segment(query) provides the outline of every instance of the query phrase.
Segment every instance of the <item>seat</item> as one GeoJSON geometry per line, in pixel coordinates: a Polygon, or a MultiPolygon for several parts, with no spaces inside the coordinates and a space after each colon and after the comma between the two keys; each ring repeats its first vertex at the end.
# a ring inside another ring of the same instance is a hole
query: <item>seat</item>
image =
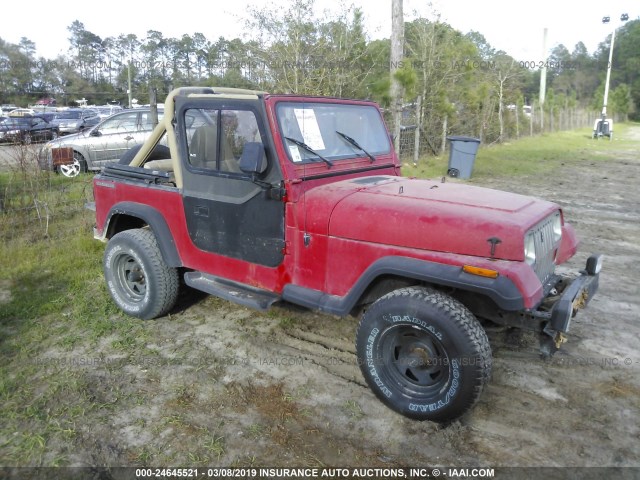
{"type": "MultiPolygon", "coordinates": [[[[195,131],[190,144],[189,153],[189,161],[193,166],[213,170],[217,170],[217,127],[210,125],[205,125],[200,127],[195,131]]],[[[234,157],[232,148],[228,137],[225,134],[222,139],[220,170],[226,172],[241,173],[237,159],[234,157]]]]}
{"type": "Polygon", "coordinates": [[[144,165],[144,168],[154,170],[168,172],[173,172],[173,159],[158,159],[156,160],[147,161],[144,165]]]}
{"type": "Polygon", "coordinates": [[[189,163],[195,167],[211,169],[216,169],[217,163],[217,130],[216,126],[206,125],[197,128],[192,137],[189,147],[189,163]]]}

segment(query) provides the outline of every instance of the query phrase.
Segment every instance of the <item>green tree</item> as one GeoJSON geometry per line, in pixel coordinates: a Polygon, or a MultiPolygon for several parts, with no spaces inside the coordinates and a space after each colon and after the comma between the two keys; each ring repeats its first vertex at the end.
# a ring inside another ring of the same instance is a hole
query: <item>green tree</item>
{"type": "Polygon", "coordinates": [[[168,67],[172,64],[173,43],[173,39],[165,38],[161,32],[154,30],[149,30],[140,47],[140,51],[144,64],[148,66],[147,74],[145,79],[151,88],[155,88],[160,92],[167,93],[170,89],[171,82],[168,67]]]}
{"type": "Polygon", "coordinates": [[[623,121],[627,121],[630,115],[634,113],[635,106],[633,100],[630,87],[624,83],[619,85],[609,93],[608,106],[608,116],[616,115],[623,121]]]}
{"type": "Polygon", "coordinates": [[[0,38],[0,92],[3,98],[18,103],[24,104],[33,100],[34,67],[33,50],[23,48],[27,43],[32,44],[32,43],[23,38],[21,45],[17,45],[6,42],[0,38]]]}
{"type": "Polygon", "coordinates": [[[498,105],[498,112],[499,132],[497,141],[501,142],[505,140],[505,103],[510,104],[514,104],[521,95],[518,83],[522,75],[522,70],[517,62],[511,57],[503,53],[495,56],[495,67],[491,71],[493,79],[496,85],[496,90],[498,105]]]}
{"type": "Polygon", "coordinates": [[[254,10],[248,24],[257,33],[258,49],[254,54],[270,69],[274,89],[281,92],[300,93],[317,93],[315,85],[317,81],[312,70],[314,66],[322,59],[318,46],[318,34],[317,27],[313,21],[313,0],[295,0],[285,13],[275,9],[266,9],[254,10]]]}
{"type": "Polygon", "coordinates": [[[630,94],[633,104],[629,111],[630,117],[636,120],[640,120],[640,19],[627,22],[617,31],[615,44],[612,73],[612,86],[626,84],[630,94]]]}

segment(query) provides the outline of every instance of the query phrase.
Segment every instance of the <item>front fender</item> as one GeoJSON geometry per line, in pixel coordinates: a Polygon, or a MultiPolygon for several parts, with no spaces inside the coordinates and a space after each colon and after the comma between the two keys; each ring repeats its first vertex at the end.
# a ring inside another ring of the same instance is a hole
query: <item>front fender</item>
{"type": "Polygon", "coordinates": [[[573,227],[569,223],[564,223],[562,231],[562,237],[556,258],[556,265],[562,264],[574,256],[577,251],[579,245],[579,241],[573,227]]]}
{"type": "Polygon", "coordinates": [[[367,288],[377,278],[384,275],[391,275],[474,292],[484,295],[492,299],[501,309],[509,311],[516,311],[524,309],[524,300],[516,285],[507,277],[501,275],[494,279],[472,275],[464,272],[460,266],[449,265],[406,257],[391,256],[377,260],[366,270],[347,294],[342,297],[291,284],[285,285],[282,295],[283,299],[301,305],[338,315],[346,315],[353,309],[367,288]]]}

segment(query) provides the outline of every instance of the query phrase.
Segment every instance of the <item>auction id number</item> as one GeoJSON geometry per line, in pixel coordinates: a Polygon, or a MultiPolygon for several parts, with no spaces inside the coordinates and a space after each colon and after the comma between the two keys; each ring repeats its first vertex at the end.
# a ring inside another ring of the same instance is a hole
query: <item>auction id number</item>
{"type": "Polygon", "coordinates": [[[258,469],[228,468],[210,468],[206,469],[188,468],[159,468],[155,469],[143,468],[139,468],[135,470],[136,478],[143,478],[147,477],[160,478],[176,477],[177,478],[184,478],[204,476],[212,478],[238,478],[255,477],[258,473],[258,469]]]}
{"type": "Polygon", "coordinates": [[[155,477],[182,477],[186,478],[191,477],[198,477],[199,475],[198,469],[188,468],[157,468],[153,469],[147,468],[137,468],[135,471],[136,478],[155,477]]]}

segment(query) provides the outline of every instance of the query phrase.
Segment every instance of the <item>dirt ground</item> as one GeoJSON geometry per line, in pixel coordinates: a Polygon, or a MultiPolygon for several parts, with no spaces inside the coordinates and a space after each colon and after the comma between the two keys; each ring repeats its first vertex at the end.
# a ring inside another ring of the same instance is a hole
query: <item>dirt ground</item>
{"type": "MultiPolygon", "coordinates": [[[[566,268],[579,271],[591,252],[606,254],[598,295],[573,322],[568,341],[550,362],[539,359],[537,338],[532,335],[508,336],[503,331],[489,331],[494,358],[492,379],[474,410],[448,427],[406,419],[383,406],[366,386],[356,362],[354,342],[357,319],[342,319],[282,305],[264,314],[195,293],[186,294],[173,314],[147,324],[147,334],[135,357],[119,356],[111,345],[126,338],[105,338],[97,349],[47,350],[42,358],[83,359],[84,365],[75,365],[93,401],[106,407],[85,412],[69,445],[50,445],[51,455],[66,451],[69,465],[232,466],[404,467],[409,466],[640,466],[640,292],[637,269],[640,254],[640,159],[636,152],[621,152],[607,144],[602,153],[613,160],[582,164],[568,162],[550,178],[492,179],[473,183],[536,196],[560,203],[582,241],[579,252],[566,268]]],[[[640,145],[640,127],[632,130],[640,145]]]]}

